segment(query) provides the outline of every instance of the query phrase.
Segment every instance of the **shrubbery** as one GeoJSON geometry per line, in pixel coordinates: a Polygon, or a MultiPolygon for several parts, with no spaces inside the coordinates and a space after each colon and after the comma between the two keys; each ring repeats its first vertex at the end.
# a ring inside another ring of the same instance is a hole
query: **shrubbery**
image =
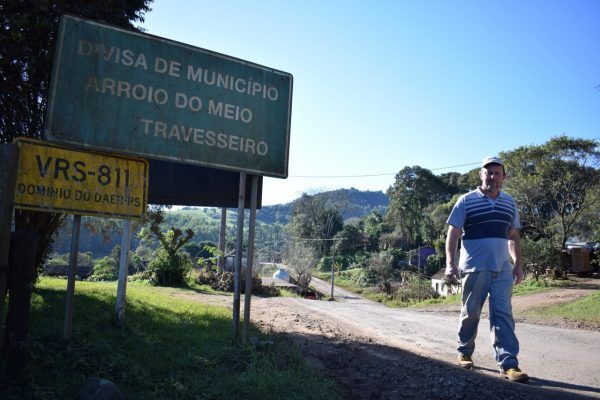
{"type": "MultiPolygon", "coordinates": [[[[200,285],[208,285],[213,289],[218,291],[233,292],[234,290],[234,273],[229,271],[219,271],[215,268],[205,268],[195,272],[193,278],[196,283],[200,285]]],[[[255,274],[252,278],[252,294],[262,294],[262,281],[260,277],[255,274]]],[[[240,279],[241,293],[245,293],[246,277],[246,271],[242,268],[240,279]]]]}
{"type": "Polygon", "coordinates": [[[112,281],[118,279],[118,264],[114,258],[109,256],[106,256],[100,259],[94,261],[94,271],[92,275],[87,280],[94,281],[112,281]]]}
{"type": "Polygon", "coordinates": [[[557,246],[549,239],[544,238],[534,241],[528,238],[524,238],[521,242],[522,254],[524,262],[523,268],[525,273],[533,275],[536,280],[548,270],[562,272],[561,253],[557,246]]]}
{"type": "Polygon", "coordinates": [[[148,272],[150,276],[150,283],[159,286],[185,286],[187,276],[192,268],[192,263],[186,254],[181,252],[175,252],[170,254],[161,248],[157,253],[157,257],[152,260],[148,266],[148,272]]]}

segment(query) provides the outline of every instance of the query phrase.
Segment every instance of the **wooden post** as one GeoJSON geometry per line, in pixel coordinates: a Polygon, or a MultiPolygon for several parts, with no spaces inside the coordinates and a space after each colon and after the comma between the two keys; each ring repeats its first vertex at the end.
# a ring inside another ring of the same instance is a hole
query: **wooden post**
{"type": "Polygon", "coordinates": [[[245,301],[244,316],[242,336],[242,342],[247,344],[248,338],[248,332],[250,321],[250,312],[252,289],[253,263],[256,220],[257,197],[258,187],[258,176],[252,174],[251,183],[251,204],[249,224],[248,237],[247,263],[245,289],[245,301]]]}
{"type": "Polygon", "coordinates": [[[242,259],[243,235],[245,197],[246,185],[246,173],[241,171],[240,175],[238,201],[237,231],[236,236],[236,251],[234,277],[233,321],[232,326],[233,339],[237,341],[239,334],[240,306],[240,291],[241,293],[240,283],[242,259]]]}
{"type": "Polygon", "coordinates": [[[218,260],[218,267],[219,271],[223,271],[225,267],[225,261],[226,239],[226,228],[227,214],[227,210],[224,206],[221,210],[221,219],[219,241],[219,252],[220,252],[218,260]]]}
{"type": "Polygon", "coordinates": [[[68,278],[66,301],[64,322],[63,335],[63,339],[67,340],[71,337],[72,331],[73,301],[75,284],[75,280],[77,268],[80,231],[81,219],[81,215],[74,215],[73,222],[69,263],[70,267],[68,278]]]}
{"type": "MultiPolygon", "coordinates": [[[[4,314],[4,302],[6,297],[9,253],[11,233],[11,226],[13,215],[13,206],[16,181],[16,173],[18,165],[18,157],[19,151],[16,145],[8,143],[2,143],[0,146],[0,177],[0,338],[3,338],[4,314]]],[[[2,346],[2,340],[0,340],[0,349],[2,346]]]]}
{"type": "Polygon", "coordinates": [[[121,244],[121,248],[119,266],[117,293],[116,305],[115,309],[116,313],[115,317],[117,325],[122,325],[124,318],[126,300],[126,288],[128,272],[128,255],[130,247],[131,220],[125,219],[123,222],[123,230],[121,244]]]}
{"type": "Polygon", "coordinates": [[[35,265],[37,246],[37,233],[31,229],[15,232],[12,242],[9,306],[7,316],[6,354],[7,368],[6,376],[8,381],[20,380],[23,376],[26,362],[30,307],[31,298],[36,265],[35,265]]]}

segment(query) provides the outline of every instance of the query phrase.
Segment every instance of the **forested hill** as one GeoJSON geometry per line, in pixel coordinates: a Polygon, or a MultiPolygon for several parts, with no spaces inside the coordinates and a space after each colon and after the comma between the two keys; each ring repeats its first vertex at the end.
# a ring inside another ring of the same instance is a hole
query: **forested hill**
{"type": "MultiPolygon", "coordinates": [[[[328,203],[339,205],[344,219],[345,220],[355,217],[361,217],[367,214],[373,210],[380,210],[383,214],[389,205],[389,197],[381,191],[363,191],[353,188],[349,189],[341,189],[314,194],[318,197],[324,197],[328,203]]],[[[257,212],[257,220],[268,224],[273,223],[287,224],[290,220],[294,202],[283,204],[265,206],[257,212]]]]}
{"type": "MultiPolygon", "coordinates": [[[[173,210],[166,213],[164,231],[173,226],[182,229],[192,229],[195,233],[192,242],[198,243],[208,241],[216,243],[218,239],[220,226],[220,210],[213,208],[184,207],[180,210],[173,210]]],[[[338,205],[345,219],[364,216],[372,210],[379,210],[384,214],[389,202],[388,198],[383,192],[369,191],[362,191],[352,188],[319,193],[315,196],[324,196],[329,201],[338,205]]],[[[81,227],[80,244],[80,252],[91,252],[95,259],[109,254],[115,245],[120,244],[120,233],[116,231],[110,232],[105,239],[101,234],[92,234],[88,228],[88,224],[97,225],[102,223],[101,219],[90,220],[86,217],[81,227]]],[[[265,206],[257,212],[258,229],[266,232],[277,231],[290,220],[294,202],[269,206],[265,206]]],[[[71,223],[67,222],[60,231],[54,245],[54,251],[63,254],[69,252],[71,223]]],[[[237,216],[236,210],[229,209],[227,219],[227,233],[228,239],[235,240],[235,224],[237,216]]],[[[139,239],[136,235],[139,229],[132,235],[132,251],[139,245],[139,239]]],[[[265,233],[265,238],[271,235],[265,233]]],[[[116,226],[120,226],[120,222],[117,222],[116,226]]],[[[261,241],[262,236],[256,239],[261,241]]]]}

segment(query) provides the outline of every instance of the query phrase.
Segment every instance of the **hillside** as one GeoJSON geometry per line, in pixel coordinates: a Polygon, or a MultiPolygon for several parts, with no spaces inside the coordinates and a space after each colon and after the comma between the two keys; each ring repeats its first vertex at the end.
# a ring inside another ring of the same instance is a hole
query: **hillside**
{"type": "MultiPolygon", "coordinates": [[[[182,229],[191,229],[196,233],[191,242],[198,243],[208,241],[216,243],[218,239],[220,227],[220,210],[216,208],[183,207],[185,208],[167,212],[165,220],[165,230],[172,226],[182,229]]],[[[367,214],[372,210],[386,211],[389,201],[388,197],[381,191],[361,191],[354,188],[319,193],[315,195],[324,197],[329,201],[336,204],[341,208],[344,219],[359,218],[367,214]]],[[[281,236],[281,230],[290,220],[294,201],[284,204],[265,206],[257,212],[257,228],[256,245],[258,249],[268,246],[270,241],[281,236]]],[[[93,234],[86,225],[87,218],[83,218],[80,239],[80,252],[91,252],[95,259],[109,254],[115,245],[120,244],[120,232],[116,229],[110,232],[108,236],[104,237],[100,234],[93,234]]],[[[54,247],[55,252],[63,254],[69,252],[72,223],[68,220],[59,232],[54,247]]],[[[235,227],[237,219],[237,210],[229,209],[227,213],[227,233],[228,247],[233,249],[235,237],[235,227]]],[[[131,248],[135,250],[140,241],[136,236],[140,229],[134,229],[132,237],[131,248]]],[[[116,225],[121,226],[118,220],[116,225]]],[[[97,219],[91,222],[96,223],[97,219]]]]}
{"type": "MultiPolygon", "coordinates": [[[[314,194],[315,196],[326,198],[328,202],[336,204],[341,207],[344,220],[356,217],[360,218],[373,210],[380,210],[385,211],[389,203],[389,198],[382,191],[363,191],[353,188],[348,189],[341,189],[314,194]]],[[[291,216],[292,209],[294,201],[288,203],[269,206],[265,206],[257,212],[257,220],[267,223],[276,223],[287,224],[291,216]]]]}

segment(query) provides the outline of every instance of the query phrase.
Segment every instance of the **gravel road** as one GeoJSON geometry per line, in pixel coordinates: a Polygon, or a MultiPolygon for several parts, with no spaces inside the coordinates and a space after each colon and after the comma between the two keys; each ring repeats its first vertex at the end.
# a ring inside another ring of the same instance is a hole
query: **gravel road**
{"type": "MultiPolygon", "coordinates": [[[[422,312],[403,309],[393,309],[363,298],[357,295],[336,287],[334,293],[337,302],[293,300],[310,312],[352,327],[362,334],[384,343],[453,364],[456,356],[455,350],[456,342],[457,316],[422,312]]],[[[536,386],[547,387],[560,387],[584,394],[600,397],[600,332],[569,329],[518,323],[516,331],[521,344],[520,367],[533,377],[532,381],[536,386]]],[[[489,320],[485,319],[481,321],[476,345],[475,362],[480,368],[494,374],[497,368],[493,358],[488,332],[489,320]]],[[[310,284],[321,290],[329,288],[329,284],[316,279],[310,284]]]]}
{"type": "MultiPolygon", "coordinates": [[[[517,323],[517,333],[521,343],[520,366],[532,377],[529,384],[509,383],[497,373],[487,332],[488,321],[482,319],[474,359],[477,367],[470,372],[455,366],[455,340],[458,317],[455,312],[437,313],[430,310],[423,312],[401,309],[392,309],[336,287],[334,294],[336,301],[318,301],[295,298],[264,298],[252,296],[251,319],[266,332],[280,333],[300,345],[312,364],[338,385],[343,399],[483,399],[489,400],[526,399],[531,400],[600,398],[600,332],[521,323],[517,323]]],[[[173,290],[172,295],[192,299],[200,302],[232,307],[231,296],[219,296],[173,290]]],[[[329,294],[329,284],[314,279],[311,285],[329,294]]]]}

